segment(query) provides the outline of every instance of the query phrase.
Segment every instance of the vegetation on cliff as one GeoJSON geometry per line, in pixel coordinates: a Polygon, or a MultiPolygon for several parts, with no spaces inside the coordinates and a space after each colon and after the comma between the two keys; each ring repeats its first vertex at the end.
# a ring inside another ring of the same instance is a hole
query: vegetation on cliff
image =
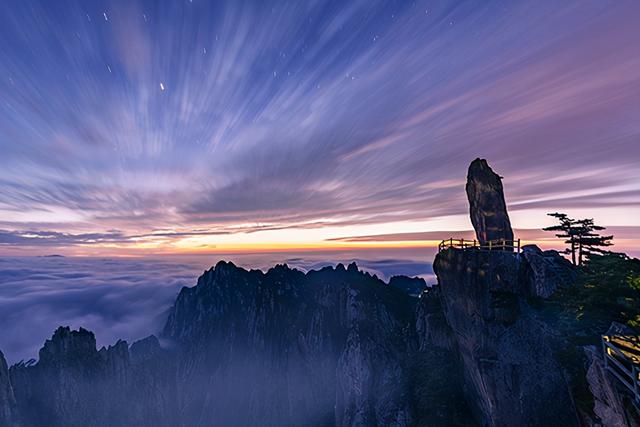
{"type": "Polygon", "coordinates": [[[607,253],[603,255],[591,255],[584,266],[580,271],[577,285],[566,289],[558,296],[565,301],[566,306],[579,323],[586,325],[592,325],[600,330],[605,330],[612,321],[623,323],[635,328],[640,327],[640,260],[617,253],[607,253]]]}
{"type": "Polygon", "coordinates": [[[640,260],[631,258],[624,254],[608,252],[602,255],[591,255],[579,270],[576,282],[573,286],[562,288],[544,305],[545,309],[555,313],[562,330],[572,333],[578,342],[583,340],[582,344],[595,344],[599,342],[600,337],[613,321],[625,324],[636,329],[640,328],[640,260]]]}
{"type": "Polygon", "coordinates": [[[558,219],[559,224],[554,226],[544,228],[543,231],[557,231],[556,237],[566,239],[564,243],[569,246],[564,251],[565,254],[571,255],[571,260],[574,265],[583,265],[584,260],[593,254],[605,254],[608,252],[601,248],[611,246],[613,237],[612,235],[604,236],[597,232],[607,229],[606,228],[595,224],[593,218],[581,219],[576,219],[570,218],[567,214],[555,212],[547,214],[558,219]]]}
{"type": "Polygon", "coordinates": [[[625,324],[640,332],[640,260],[619,253],[607,252],[600,255],[590,254],[581,267],[577,267],[577,278],[573,286],[561,288],[549,300],[538,300],[533,304],[537,309],[540,317],[556,336],[554,350],[556,358],[567,373],[575,402],[579,411],[593,418],[594,398],[586,378],[588,363],[584,350],[585,346],[596,346],[599,352],[601,338],[613,321],[625,324]]]}

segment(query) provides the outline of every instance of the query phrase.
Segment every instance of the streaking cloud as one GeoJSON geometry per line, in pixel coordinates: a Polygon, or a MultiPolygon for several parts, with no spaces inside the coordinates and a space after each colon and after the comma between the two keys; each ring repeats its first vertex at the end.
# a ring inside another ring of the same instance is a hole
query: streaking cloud
{"type": "Polygon", "coordinates": [[[255,245],[317,245],[348,237],[467,228],[463,183],[466,166],[476,156],[486,157],[507,180],[507,196],[516,226],[527,229],[543,225],[545,211],[567,210],[575,216],[593,216],[603,225],[640,227],[640,144],[640,86],[637,20],[640,8],[636,2],[554,4],[427,2],[187,2],[29,2],[10,0],[0,5],[0,215],[0,252],[20,253],[44,245],[64,250],[80,246],[93,253],[130,248],[155,251],[192,250],[255,245]]]}

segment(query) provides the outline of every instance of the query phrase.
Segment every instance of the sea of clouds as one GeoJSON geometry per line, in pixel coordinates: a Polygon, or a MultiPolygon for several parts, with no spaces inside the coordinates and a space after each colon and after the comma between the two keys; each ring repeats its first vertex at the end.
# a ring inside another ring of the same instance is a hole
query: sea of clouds
{"type": "Polygon", "coordinates": [[[20,257],[0,257],[0,349],[10,363],[37,357],[38,351],[58,326],[84,327],[94,332],[99,346],[113,344],[119,339],[125,339],[130,343],[162,329],[168,311],[181,287],[194,285],[198,276],[221,259],[231,260],[242,267],[266,269],[278,262],[303,270],[317,269],[327,265],[356,261],[360,267],[386,280],[391,276],[401,274],[423,277],[432,283],[433,272],[428,262],[406,259],[365,259],[356,257],[309,255],[302,258],[261,254],[253,255],[182,257],[153,259],[137,258],[20,257]]]}

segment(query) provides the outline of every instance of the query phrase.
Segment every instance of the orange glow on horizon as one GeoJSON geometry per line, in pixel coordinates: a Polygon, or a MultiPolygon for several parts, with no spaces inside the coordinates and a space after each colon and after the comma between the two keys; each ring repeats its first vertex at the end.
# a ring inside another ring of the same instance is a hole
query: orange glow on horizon
{"type": "MultiPolygon", "coordinates": [[[[41,248],[35,254],[33,250],[27,250],[19,252],[10,252],[0,251],[1,255],[46,255],[56,253],[71,256],[90,256],[129,257],[159,255],[204,255],[254,253],[270,253],[298,252],[302,253],[358,250],[371,251],[397,250],[401,249],[416,250],[426,249],[436,251],[439,243],[444,239],[437,240],[406,240],[390,241],[386,240],[358,241],[337,241],[331,240],[303,243],[281,243],[275,242],[255,243],[194,245],[176,244],[172,242],[140,242],[132,244],[117,244],[111,243],[78,245],[56,250],[52,248],[41,248]]],[[[560,239],[521,239],[521,246],[533,244],[544,250],[554,249],[561,251],[565,248],[560,239]]],[[[617,239],[611,250],[625,252],[632,256],[639,256],[636,248],[640,248],[640,241],[633,239],[617,239]]],[[[449,236],[445,240],[459,238],[456,236],[449,236]]]]}

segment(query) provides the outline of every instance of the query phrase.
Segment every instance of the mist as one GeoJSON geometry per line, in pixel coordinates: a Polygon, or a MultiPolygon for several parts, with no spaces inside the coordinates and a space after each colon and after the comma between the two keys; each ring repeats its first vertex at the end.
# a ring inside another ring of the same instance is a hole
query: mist
{"type": "Polygon", "coordinates": [[[247,268],[267,269],[277,263],[285,263],[305,271],[339,263],[357,262],[360,268],[387,280],[394,275],[420,276],[433,283],[431,264],[425,261],[358,254],[308,254],[304,257],[293,257],[288,254],[270,254],[216,255],[164,258],[106,258],[54,257],[6,257],[0,259],[0,324],[4,328],[0,338],[0,347],[10,363],[37,358],[38,351],[58,326],[82,327],[95,332],[98,347],[114,344],[119,338],[131,342],[161,330],[169,310],[181,288],[195,285],[197,277],[221,259],[230,260],[247,268]]]}

